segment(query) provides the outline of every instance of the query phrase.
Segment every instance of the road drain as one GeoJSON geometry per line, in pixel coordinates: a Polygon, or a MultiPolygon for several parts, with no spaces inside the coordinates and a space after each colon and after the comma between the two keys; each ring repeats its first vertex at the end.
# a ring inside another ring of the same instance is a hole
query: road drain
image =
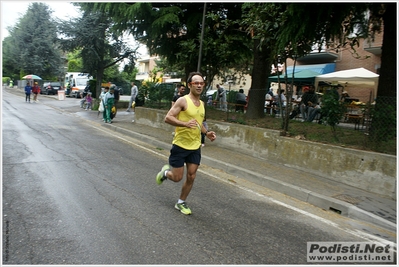
{"type": "Polygon", "coordinates": [[[328,209],[338,214],[341,214],[342,212],[342,211],[331,207],[328,209]]]}

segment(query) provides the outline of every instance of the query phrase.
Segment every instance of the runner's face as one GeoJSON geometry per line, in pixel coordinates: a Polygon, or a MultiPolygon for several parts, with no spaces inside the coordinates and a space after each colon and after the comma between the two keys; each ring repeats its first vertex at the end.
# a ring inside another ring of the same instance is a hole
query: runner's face
{"type": "Polygon", "coordinates": [[[200,95],[202,92],[205,86],[205,85],[204,81],[202,77],[198,75],[194,75],[190,83],[190,92],[191,92],[195,95],[200,95]]]}

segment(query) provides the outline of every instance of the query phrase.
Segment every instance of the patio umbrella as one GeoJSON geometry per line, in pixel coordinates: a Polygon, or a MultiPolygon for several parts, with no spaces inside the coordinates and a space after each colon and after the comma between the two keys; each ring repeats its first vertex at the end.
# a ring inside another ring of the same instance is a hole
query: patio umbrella
{"type": "Polygon", "coordinates": [[[30,75],[27,75],[23,77],[22,78],[22,79],[37,80],[42,80],[42,78],[38,76],[33,74],[28,74],[30,75]]]}

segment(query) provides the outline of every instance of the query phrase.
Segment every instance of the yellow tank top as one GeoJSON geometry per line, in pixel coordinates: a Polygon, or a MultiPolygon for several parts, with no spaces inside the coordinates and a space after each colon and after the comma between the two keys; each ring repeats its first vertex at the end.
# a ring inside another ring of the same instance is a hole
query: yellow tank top
{"type": "Polygon", "coordinates": [[[172,143],[178,146],[188,150],[194,150],[198,149],[201,145],[201,127],[205,114],[205,109],[202,101],[200,101],[200,105],[197,107],[193,102],[188,95],[184,95],[187,103],[187,109],[179,113],[177,117],[178,120],[187,122],[192,119],[196,120],[198,124],[195,128],[180,127],[176,127],[175,132],[174,138],[172,143]]]}

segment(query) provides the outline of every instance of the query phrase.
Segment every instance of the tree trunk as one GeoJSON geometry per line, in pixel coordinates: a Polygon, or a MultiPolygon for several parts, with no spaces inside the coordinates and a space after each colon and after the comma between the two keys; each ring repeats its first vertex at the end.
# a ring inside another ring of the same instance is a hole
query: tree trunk
{"type": "Polygon", "coordinates": [[[104,73],[104,69],[99,67],[97,70],[96,85],[96,98],[98,98],[100,96],[101,92],[101,87],[103,86],[101,86],[103,78],[104,73]]]}
{"type": "Polygon", "coordinates": [[[370,130],[370,141],[377,144],[382,141],[388,141],[396,137],[396,114],[397,84],[397,80],[396,76],[397,70],[396,64],[397,58],[397,45],[396,38],[397,34],[396,19],[396,3],[387,3],[385,14],[383,15],[384,25],[383,39],[381,59],[381,64],[378,89],[375,107],[375,110],[371,113],[372,119],[370,130]]]}
{"type": "Polygon", "coordinates": [[[252,83],[248,95],[249,100],[246,115],[247,119],[256,119],[265,117],[264,108],[265,100],[265,96],[267,92],[267,81],[270,71],[271,66],[271,62],[269,56],[271,52],[267,47],[258,48],[259,44],[259,40],[254,40],[254,62],[252,76],[252,83]]]}
{"type": "Polygon", "coordinates": [[[396,65],[397,61],[397,38],[396,7],[396,3],[385,3],[386,8],[386,12],[383,16],[384,23],[383,42],[382,46],[381,63],[379,82],[377,96],[387,96],[396,98],[397,94],[396,85],[397,85],[397,81],[396,77],[397,71],[396,65]]]}

